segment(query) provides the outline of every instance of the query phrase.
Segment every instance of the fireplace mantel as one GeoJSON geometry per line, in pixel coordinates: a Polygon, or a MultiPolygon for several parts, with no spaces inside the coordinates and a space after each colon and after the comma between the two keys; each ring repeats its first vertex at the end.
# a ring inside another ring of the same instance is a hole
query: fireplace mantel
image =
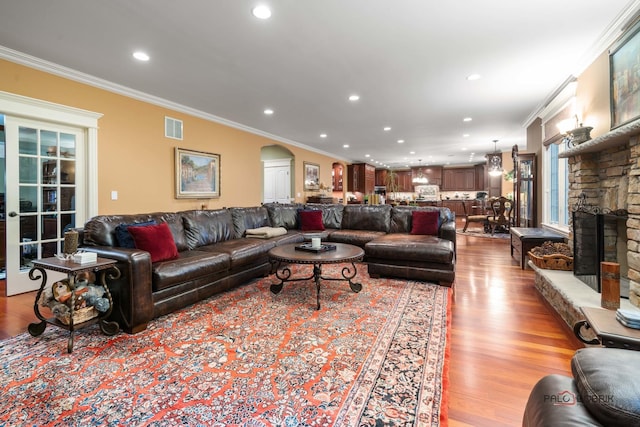
{"type": "Polygon", "coordinates": [[[615,147],[627,143],[630,137],[636,135],[640,135],[640,118],[634,121],[625,125],[621,126],[593,139],[587,141],[577,146],[567,150],[559,154],[559,157],[566,158],[586,153],[597,152],[609,148],[615,147]]]}

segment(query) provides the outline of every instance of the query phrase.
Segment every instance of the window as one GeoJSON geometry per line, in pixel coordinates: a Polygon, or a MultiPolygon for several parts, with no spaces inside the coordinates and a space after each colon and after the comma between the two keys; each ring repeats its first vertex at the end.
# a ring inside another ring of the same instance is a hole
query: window
{"type": "Polygon", "coordinates": [[[565,158],[559,158],[559,154],[565,150],[565,144],[560,144],[552,143],[544,149],[544,190],[546,196],[543,201],[543,222],[547,225],[561,230],[568,231],[569,221],[568,190],[569,188],[568,177],[568,160],[565,158]]]}

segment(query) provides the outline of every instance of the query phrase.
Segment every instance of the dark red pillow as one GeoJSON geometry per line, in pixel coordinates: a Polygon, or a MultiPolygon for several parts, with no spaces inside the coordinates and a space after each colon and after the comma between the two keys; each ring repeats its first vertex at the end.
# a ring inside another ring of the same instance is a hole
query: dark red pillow
{"type": "Polygon", "coordinates": [[[304,210],[299,212],[300,220],[300,227],[302,231],[321,231],[325,230],[322,219],[322,210],[304,210]]]}
{"type": "Polygon", "coordinates": [[[416,210],[412,212],[412,228],[410,234],[421,235],[438,235],[439,221],[439,211],[418,211],[416,210]]]}
{"type": "Polygon", "coordinates": [[[176,245],[168,225],[164,222],[156,225],[138,226],[129,226],[127,229],[133,238],[136,248],[150,252],[152,262],[162,261],[174,259],[178,257],[178,253],[176,245]]]}

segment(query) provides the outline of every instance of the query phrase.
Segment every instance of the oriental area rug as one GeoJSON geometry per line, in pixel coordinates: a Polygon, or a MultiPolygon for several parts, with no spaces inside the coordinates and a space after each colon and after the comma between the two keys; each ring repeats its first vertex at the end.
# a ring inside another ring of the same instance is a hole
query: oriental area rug
{"type": "MultiPolygon", "coordinates": [[[[322,309],[316,311],[316,290],[314,282],[286,283],[277,296],[268,290],[275,277],[262,278],[150,322],[148,329],[132,336],[123,332],[111,337],[102,334],[96,324],[76,332],[73,353],[67,354],[68,331],[49,325],[42,335],[34,338],[27,333],[0,342],[0,426],[362,426],[446,426],[451,290],[437,285],[411,281],[368,278],[365,265],[359,264],[356,281],[363,283],[362,292],[354,293],[345,282],[324,281],[321,290],[322,309]]],[[[342,265],[323,266],[323,274],[339,276],[342,265]]]]}

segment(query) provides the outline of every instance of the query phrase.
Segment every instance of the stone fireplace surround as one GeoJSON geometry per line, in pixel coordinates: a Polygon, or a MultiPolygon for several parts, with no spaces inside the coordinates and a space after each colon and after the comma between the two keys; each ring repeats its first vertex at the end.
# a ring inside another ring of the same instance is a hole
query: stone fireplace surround
{"type": "MultiPolygon", "coordinates": [[[[567,150],[560,156],[568,159],[569,171],[569,206],[576,206],[582,193],[586,196],[585,202],[592,206],[614,210],[623,209],[628,210],[627,229],[627,257],[629,285],[629,300],[621,299],[621,307],[626,308],[640,307],[640,119],[639,119],[567,150]]],[[[536,287],[544,297],[571,328],[575,322],[584,318],[578,308],[582,306],[600,306],[600,295],[577,278],[570,272],[543,270],[534,267],[536,274],[536,287]]],[[[573,234],[570,226],[569,243],[573,242],[573,234]]]]}

